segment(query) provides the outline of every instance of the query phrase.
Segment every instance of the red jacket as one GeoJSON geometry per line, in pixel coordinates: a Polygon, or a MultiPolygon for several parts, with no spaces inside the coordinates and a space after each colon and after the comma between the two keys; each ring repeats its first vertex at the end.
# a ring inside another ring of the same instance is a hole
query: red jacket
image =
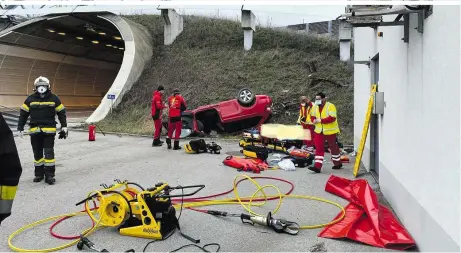
{"type": "Polygon", "coordinates": [[[168,98],[169,112],[169,118],[171,118],[180,117],[182,111],[186,110],[186,103],[184,99],[181,95],[173,95],[175,96],[171,96],[168,98]]]}
{"type": "Polygon", "coordinates": [[[161,116],[162,114],[162,110],[166,107],[165,106],[163,103],[162,93],[161,93],[158,91],[154,91],[152,99],[151,114],[152,116],[157,118],[158,120],[161,116]]]}

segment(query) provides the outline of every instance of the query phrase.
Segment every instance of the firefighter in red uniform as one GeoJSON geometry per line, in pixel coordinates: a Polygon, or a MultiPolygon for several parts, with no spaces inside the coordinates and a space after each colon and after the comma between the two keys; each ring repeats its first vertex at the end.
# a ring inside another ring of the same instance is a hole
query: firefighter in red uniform
{"type": "Polygon", "coordinates": [[[163,141],[160,140],[160,136],[162,128],[162,114],[163,110],[166,106],[164,104],[162,95],[164,94],[164,88],[161,84],[153,94],[151,109],[151,113],[154,124],[155,131],[154,133],[153,142],[152,146],[162,146],[163,142],[163,141]]]}
{"type": "Polygon", "coordinates": [[[334,165],[332,169],[342,169],[342,163],[340,160],[340,151],[337,142],[337,135],[340,131],[337,119],[337,113],[335,105],[327,101],[325,94],[321,92],[316,95],[315,101],[315,105],[312,109],[311,114],[311,120],[314,124],[315,139],[314,140],[316,148],[314,166],[308,167],[308,169],[317,173],[320,173],[323,164],[325,148],[324,149],[325,140],[327,141],[331,152],[332,160],[334,165]]]}
{"type": "Polygon", "coordinates": [[[306,146],[306,150],[311,153],[313,153],[314,149],[314,125],[312,124],[310,115],[313,104],[306,96],[301,96],[300,99],[300,110],[298,119],[296,123],[302,125],[303,129],[307,129],[310,130],[311,140],[304,140],[304,145],[306,146]]]}
{"type": "Polygon", "coordinates": [[[173,95],[168,98],[169,113],[168,132],[168,137],[166,141],[168,149],[171,149],[171,142],[173,131],[175,132],[174,141],[174,145],[173,150],[177,150],[181,149],[179,145],[179,140],[181,132],[182,127],[182,123],[181,118],[182,111],[186,110],[186,103],[183,97],[180,95],[179,90],[175,89],[173,95]]]}

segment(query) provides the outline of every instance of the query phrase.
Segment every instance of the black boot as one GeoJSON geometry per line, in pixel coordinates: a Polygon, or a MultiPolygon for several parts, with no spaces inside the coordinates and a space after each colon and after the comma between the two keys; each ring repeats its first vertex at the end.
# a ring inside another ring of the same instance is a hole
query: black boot
{"type": "Polygon", "coordinates": [[[319,169],[314,166],[309,166],[308,169],[317,173],[320,173],[322,171],[319,169]]]}
{"type": "Polygon", "coordinates": [[[54,177],[55,177],[55,169],[54,165],[52,166],[45,166],[45,183],[50,184],[48,185],[53,185],[56,181],[54,177]]]}
{"type": "Polygon", "coordinates": [[[56,181],[54,177],[50,176],[47,175],[45,178],[45,183],[50,184],[48,185],[53,185],[56,181]]]}
{"type": "Polygon", "coordinates": [[[332,169],[337,170],[342,168],[343,166],[342,162],[341,164],[333,166],[332,169]]]}
{"type": "Polygon", "coordinates": [[[170,138],[166,138],[167,148],[170,149],[172,148],[171,143],[171,139],[170,138]]]}
{"type": "Polygon", "coordinates": [[[41,182],[44,178],[44,167],[42,166],[35,166],[35,176],[33,180],[33,182],[41,182]]]}
{"type": "Polygon", "coordinates": [[[162,146],[163,142],[161,142],[159,138],[155,139],[154,138],[152,145],[153,146],[162,146]]]}
{"type": "Polygon", "coordinates": [[[180,141],[176,140],[175,139],[174,144],[173,150],[179,150],[182,148],[179,146],[179,142],[180,141]]]}
{"type": "Polygon", "coordinates": [[[44,178],[44,176],[35,176],[33,180],[33,182],[39,182],[43,180],[44,178]]]}

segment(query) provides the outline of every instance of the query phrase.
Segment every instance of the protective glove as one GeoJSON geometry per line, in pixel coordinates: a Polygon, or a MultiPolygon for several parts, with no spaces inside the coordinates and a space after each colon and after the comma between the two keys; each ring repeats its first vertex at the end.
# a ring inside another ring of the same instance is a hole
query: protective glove
{"type": "Polygon", "coordinates": [[[19,131],[18,136],[21,138],[23,138],[24,134],[23,131],[19,131]]]}
{"type": "Polygon", "coordinates": [[[59,137],[57,138],[62,139],[66,139],[68,135],[68,132],[67,127],[63,127],[59,133],[59,137]]]}

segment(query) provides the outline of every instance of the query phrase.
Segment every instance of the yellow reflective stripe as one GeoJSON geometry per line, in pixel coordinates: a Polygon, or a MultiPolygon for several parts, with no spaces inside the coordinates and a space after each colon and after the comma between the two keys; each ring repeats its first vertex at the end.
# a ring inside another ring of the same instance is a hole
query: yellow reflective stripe
{"type": "Polygon", "coordinates": [[[63,110],[64,109],[66,108],[62,105],[64,104],[60,104],[59,106],[54,109],[58,112],[59,112],[63,110]]]}
{"type": "Polygon", "coordinates": [[[44,163],[45,159],[43,158],[42,158],[38,160],[34,160],[35,165],[42,165],[44,163]]]}
{"type": "Polygon", "coordinates": [[[56,128],[42,128],[40,129],[44,132],[56,132],[56,128]]]}
{"type": "Polygon", "coordinates": [[[29,112],[29,108],[26,104],[22,104],[21,109],[27,112],[29,112]]]}
{"type": "Polygon", "coordinates": [[[55,159],[45,159],[45,164],[43,165],[47,166],[51,166],[55,165],[55,159]]]}
{"type": "Polygon", "coordinates": [[[5,200],[13,200],[16,194],[17,188],[17,186],[3,186],[3,184],[0,188],[0,199],[5,200]]]}
{"type": "Polygon", "coordinates": [[[50,107],[55,106],[55,102],[31,102],[30,105],[32,107],[41,107],[39,106],[50,107]]]}
{"type": "Polygon", "coordinates": [[[38,127],[32,127],[34,128],[30,128],[29,131],[30,132],[40,132],[40,128],[38,127]]]}

